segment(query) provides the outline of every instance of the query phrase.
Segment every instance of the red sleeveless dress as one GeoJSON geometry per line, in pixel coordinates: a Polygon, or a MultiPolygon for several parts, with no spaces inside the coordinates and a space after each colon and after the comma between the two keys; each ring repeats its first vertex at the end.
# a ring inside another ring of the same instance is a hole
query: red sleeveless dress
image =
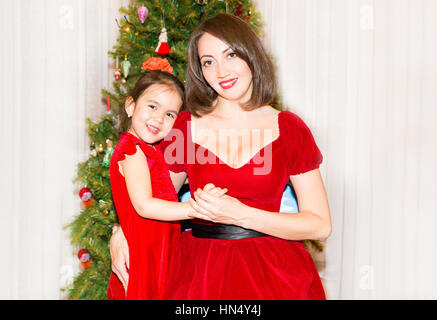
{"type": "Polygon", "coordinates": [[[132,155],[137,152],[136,148],[138,144],[147,158],[151,180],[153,197],[171,201],[178,201],[177,195],[170,178],[168,167],[164,160],[162,153],[129,133],[122,133],[111,159],[110,168],[111,189],[115,206],[120,223],[129,246],[129,253],[130,263],[128,288],[126,296],[123,287],[117,276],[112,272],[110,278],[107,295],[108,299],[122,300],[127,299],[131,300],[135,299],[148,300],[161,299],[165,282],[167,278],[173,250],[180,236],[180,222],[164,222],[143,218],[137,214],[130,200],[124,178],[119,171],[118,161],[124,160],[126,155],[132,155]]]}
{"type": "MultiPolygon", "coordinates": [[[[270,236],[231,240],[195,238],[190,231],[184,231],[179,242],[164,295],[164,299],[254,300],[259,299],[325,299],[325,293],[318,273],[310,255],[301,241],[289,241],[270,236]]],[[[160,145],[172,172],[187,172],[191,194],[198,188],[203,188],[208,182],[228,189],[228,195],[236,198],[246,205],[268,211],[279,212],[282,195],[290,175],[296,175],[318,168],[323,159],[309,129],[297,115],[287,111],[279,112],[278,121],[280,136],[270,144],[261,149],[250,161],[239,168],[235,169],[223,162],[213,152],[191,141],[191,115],[184,110],[177,119],[172,133],[160,145]],[[174,153],[184,151],[183,158],[174,153]],[[174,142],[177,136],[178,143],[174,142]]]]}

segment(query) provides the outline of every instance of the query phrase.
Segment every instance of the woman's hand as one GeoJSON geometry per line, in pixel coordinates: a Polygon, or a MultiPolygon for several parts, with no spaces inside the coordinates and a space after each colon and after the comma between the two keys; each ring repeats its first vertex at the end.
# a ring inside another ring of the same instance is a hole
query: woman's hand
{"type": "Polygon", "coordinates": [[[121,227],[118,227],[113,233],[110,240],[110,250],[112,265],[111,267],[113,272],[115,273],[121,282],[126,293],[129,279],[129,275],[128,271],[129,267],[129,249],[128,244],[121,227]]]}
{"type": "Polygon", "coordinates": [[[226,195],[212,184],[207,184],[202,191],[202,189],[197,189],[194,193],[194,201],[191,197],[190,202],[192,206],[196,211],[191,217],[211,221],[217,223],[237,225],[238,226],[243,226],[245,219],[244,209],[246,206],[237,199],[226,195]]]}

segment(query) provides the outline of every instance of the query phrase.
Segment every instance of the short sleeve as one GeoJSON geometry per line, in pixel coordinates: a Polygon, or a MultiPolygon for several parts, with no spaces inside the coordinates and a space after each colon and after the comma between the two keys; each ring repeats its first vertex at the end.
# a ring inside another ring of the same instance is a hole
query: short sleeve
{"type": "Polygon", "coordinates": [[[118,162],[124,160],[126,157],[126,155],[134,155],[137,151],[137,145],[139,145],[142,151],[147,158],[150,167],[156,160],[157,156],[156,152],[152,147],[148,145],[143,141],[139,139],[131,134],[127,132],[123,132],[121,135],[111,159],[118,162]]]}
{"type": "Polygon", "coordinates": [[[295,175],[302,174],[311,170],[318,169],[323,160],[323,157],[318,147],[310,130],[303,120],[293,113],[288,111],[285,111],[280,114],[281,115],[279,124],[282,136],[286,138],[282,140],[285,144],[287,161],[287,175],[295,175]]]}
{"type": "Polygon", "coordinates": [[[188,135],[188,121],[190,120],[191,116],[188,111],[185,110],[180,112],[170,133],[163,139],[159,145],[161,151],[164,156],[166,162],[169,166],[169,170],[176,173],[186,172],[186,167],[188,135]]]}

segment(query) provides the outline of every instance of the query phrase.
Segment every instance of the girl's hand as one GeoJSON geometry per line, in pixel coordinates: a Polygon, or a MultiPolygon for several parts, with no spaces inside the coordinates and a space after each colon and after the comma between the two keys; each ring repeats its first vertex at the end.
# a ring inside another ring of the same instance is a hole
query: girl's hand
{"type": "MultiPolygon", "coordinates": [[[[206,185],[205,186],[203,190],[209,194],[216,197],[221,197],[228,191],[227,188],[222,188],[216,187],[211,183],[210,183],[206,185]]],[[[193,198],[189,198],[189,203],[192,209],[192,212],[188,214],[189,217],[193,219],[194,218],[198,218],[203,219],[198,216],[195,207],[196,203],[193,198]]]]}
{"type": "Polygon", "coordinates": [[[208,183],[204,188],[203,190],[211,195],[218,197],[220,197],[227,193],[228,189],[227,188],[223,188],[217,187],[213,184],[212,183],[208,183]]]}
{"type": "MultiPolygon", "coordinates": [[[[244,213],[246,206],[235,198],[222,194],[217,191],[217,194],[205,191],[206,186],[204,190],[198,189],[194,192],[194,196],[195,202],[191,197],[190,202],[192,206],[196,211],[192,216],[195,218],[211,221],[216,223],[229,224],[240,226],[243,226],[246,218],[244,213]]],[[[215,187],[210,189],[214,190],[215,187]]]]}

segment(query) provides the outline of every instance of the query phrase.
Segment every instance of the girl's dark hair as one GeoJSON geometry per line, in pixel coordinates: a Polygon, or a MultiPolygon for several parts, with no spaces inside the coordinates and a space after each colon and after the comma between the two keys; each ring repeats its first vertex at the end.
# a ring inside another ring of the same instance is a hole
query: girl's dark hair
{"type": "Polygon", "coordinates": [[[219,14],[216,16],[206,20],[195,29],[190,38],[188,53],[188,61],[185,84],[186,92],[186,108],[193,114],[197,116],[208,114],[214,110],[213,102],[217,99],[217,94],[213,88],[209,86],[203,76],[200,60],[198,54],[198,44],[199,40],[203,34],[208,33],[228,44],[237,55],[247,63],[252,73],[253,88],[251,97],[247,104],[242,107],[248,110],[252,110],[272,102],[276,96],[277,92],[277,85],[275,72],[273,64],[256,33],[245,21],[231,14],[219,14]]]}
{"type": "MultiPolygon", "coordinates": [[[[137,81],[134,88],[130,92],[127,97],[132,97],[133,101],[136,103],[143,93],[152,85],[157,84],[165,85],[177,91],[181,97],[181,98],[184,103],[184,86],[182,82],[177,78],[173,75],[165,71],[157,70],[146,70],[145,72],[137,81]]],[[[120,132],[127,131],[131,124],[131,120],[128,116],[125,109],[124,104],[120,109],[120,132]]]]}

